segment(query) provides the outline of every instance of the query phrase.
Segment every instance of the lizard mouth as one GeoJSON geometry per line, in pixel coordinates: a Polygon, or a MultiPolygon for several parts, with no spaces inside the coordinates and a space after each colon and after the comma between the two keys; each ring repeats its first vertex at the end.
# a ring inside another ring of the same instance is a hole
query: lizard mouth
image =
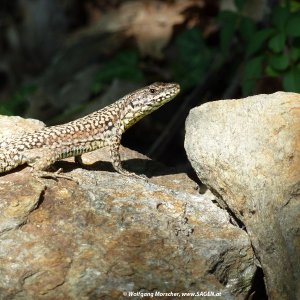
{"type": "Polygon", "coordinates": [[[179,84],[174,84],[174,87],[170,89],[161,97],[160,101],[169,100],[173,99],[180,91],[180,87],[179,84]]]}

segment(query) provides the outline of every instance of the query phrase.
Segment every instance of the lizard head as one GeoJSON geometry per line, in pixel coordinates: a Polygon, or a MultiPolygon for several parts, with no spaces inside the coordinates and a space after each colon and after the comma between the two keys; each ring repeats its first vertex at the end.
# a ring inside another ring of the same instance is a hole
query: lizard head
{"type": "Polygon", "coordinates": [[[180,88],[179,84],[175,83],[163,83],[157,82],[136,91],[126,96],[127,99],[126,104],[126,108],[124,114],[123,121],[126,129],[130,127],[142,118],[156,110],[164,104],[171,100],[180,92],[180,88]]]}

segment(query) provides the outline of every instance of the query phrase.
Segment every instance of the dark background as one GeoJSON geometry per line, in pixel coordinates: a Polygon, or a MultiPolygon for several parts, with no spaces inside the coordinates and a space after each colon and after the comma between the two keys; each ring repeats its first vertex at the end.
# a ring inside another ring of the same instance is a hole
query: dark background
{"type": "MultiPolygon", "coordinates": [[[[43,120],[48,126],[70,121],[106,106],[131,91],[156,81],[177,82],[181,85],[181,94],[153,114],[143,119],[123,135],[123,145],[138,151],[190,175],[192,171],[184,152],[184,123],[190,109],[209,101],[239,98],[261,93],[270,93],[280,90],[300,93],[300,5],[298,1],[192,0],[147,1],[137,0],[128,1],[82,0],[0,0],[0,114],[17,115],[43,120]]],[[[265,299],[261,269],[254,284],[255,299],[265,299]]]]}
{"type": "Polygon", "coordinates": [[[0,113],[40,119],[48,125],[63,123],[72,120],[108,105],[132,90],[156,81],[175,81],[180,83],[182,91],[177,98],[143,120],[124,135],[122,144],[185,172],[192,171],[184,153],[184,122],[190,109],[205,102],[221,99],[239,98],[260,93],[271,93],[279,90],[300,92],[300,46],[300,4],[296,1],[259,1],[229,0],[223,1],[201,0],[145,1],[65,0],[0,0],[0,113]]]}

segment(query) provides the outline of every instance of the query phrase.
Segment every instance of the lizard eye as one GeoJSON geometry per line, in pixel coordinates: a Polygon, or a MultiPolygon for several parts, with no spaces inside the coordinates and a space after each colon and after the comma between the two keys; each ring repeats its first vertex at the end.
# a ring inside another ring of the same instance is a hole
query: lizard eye
{"type": "Polygon", "coordinates": [[[152,93],[152,94],[156,92],[156,90],[152,88],[150,89],[150,93],[152,93]]]}

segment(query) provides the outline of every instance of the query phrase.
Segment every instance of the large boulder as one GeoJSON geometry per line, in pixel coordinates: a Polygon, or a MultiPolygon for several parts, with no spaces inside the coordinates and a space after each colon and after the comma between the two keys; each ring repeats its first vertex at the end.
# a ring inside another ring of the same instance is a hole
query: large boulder
{"type": "MultiPolygon", "coordinates": [[[[229,214],[215,205],[215,196],[209,192],[201,196],[194,188],[194,183],[184,174],[175,174],[170,170],[135,152],[122,148],[125,169],[155,176],[148,181],[126,177],[117,173],[112,169],[107,148],[84,155],[83,160],[87,165],[84,169],[71,160],[60,162],[55,167],[62,167],[67,174],[72,176],[76,181],[61,179],[56,180],[36,178],[30,171],[28,167],[18,168],[0,176],[0,299],[57,299],[140,299],[156,295],[163,299],[163,293],[180,293],[197,292],[211,295],[215,299],[243,299],[249,294],[256,269],[251,243],[246,232],[232,224],[229,214]]],[[[194,299],[192,295],[187,299],[194,299]]]]}
{"type": "Polygon", "coordinates": [[[226,208],[234,218],[242,223],[246,228],[264,272],[267,289],[270,299],[300,299],[300,148],[300,94],[278,92],[270,95],[259,95],[238,100],[226,100],[207,103],[191,110],[186,123],[186,132],[185,147],[188,157],[200,180],[214,192],[221,207],[226,208]]]}

